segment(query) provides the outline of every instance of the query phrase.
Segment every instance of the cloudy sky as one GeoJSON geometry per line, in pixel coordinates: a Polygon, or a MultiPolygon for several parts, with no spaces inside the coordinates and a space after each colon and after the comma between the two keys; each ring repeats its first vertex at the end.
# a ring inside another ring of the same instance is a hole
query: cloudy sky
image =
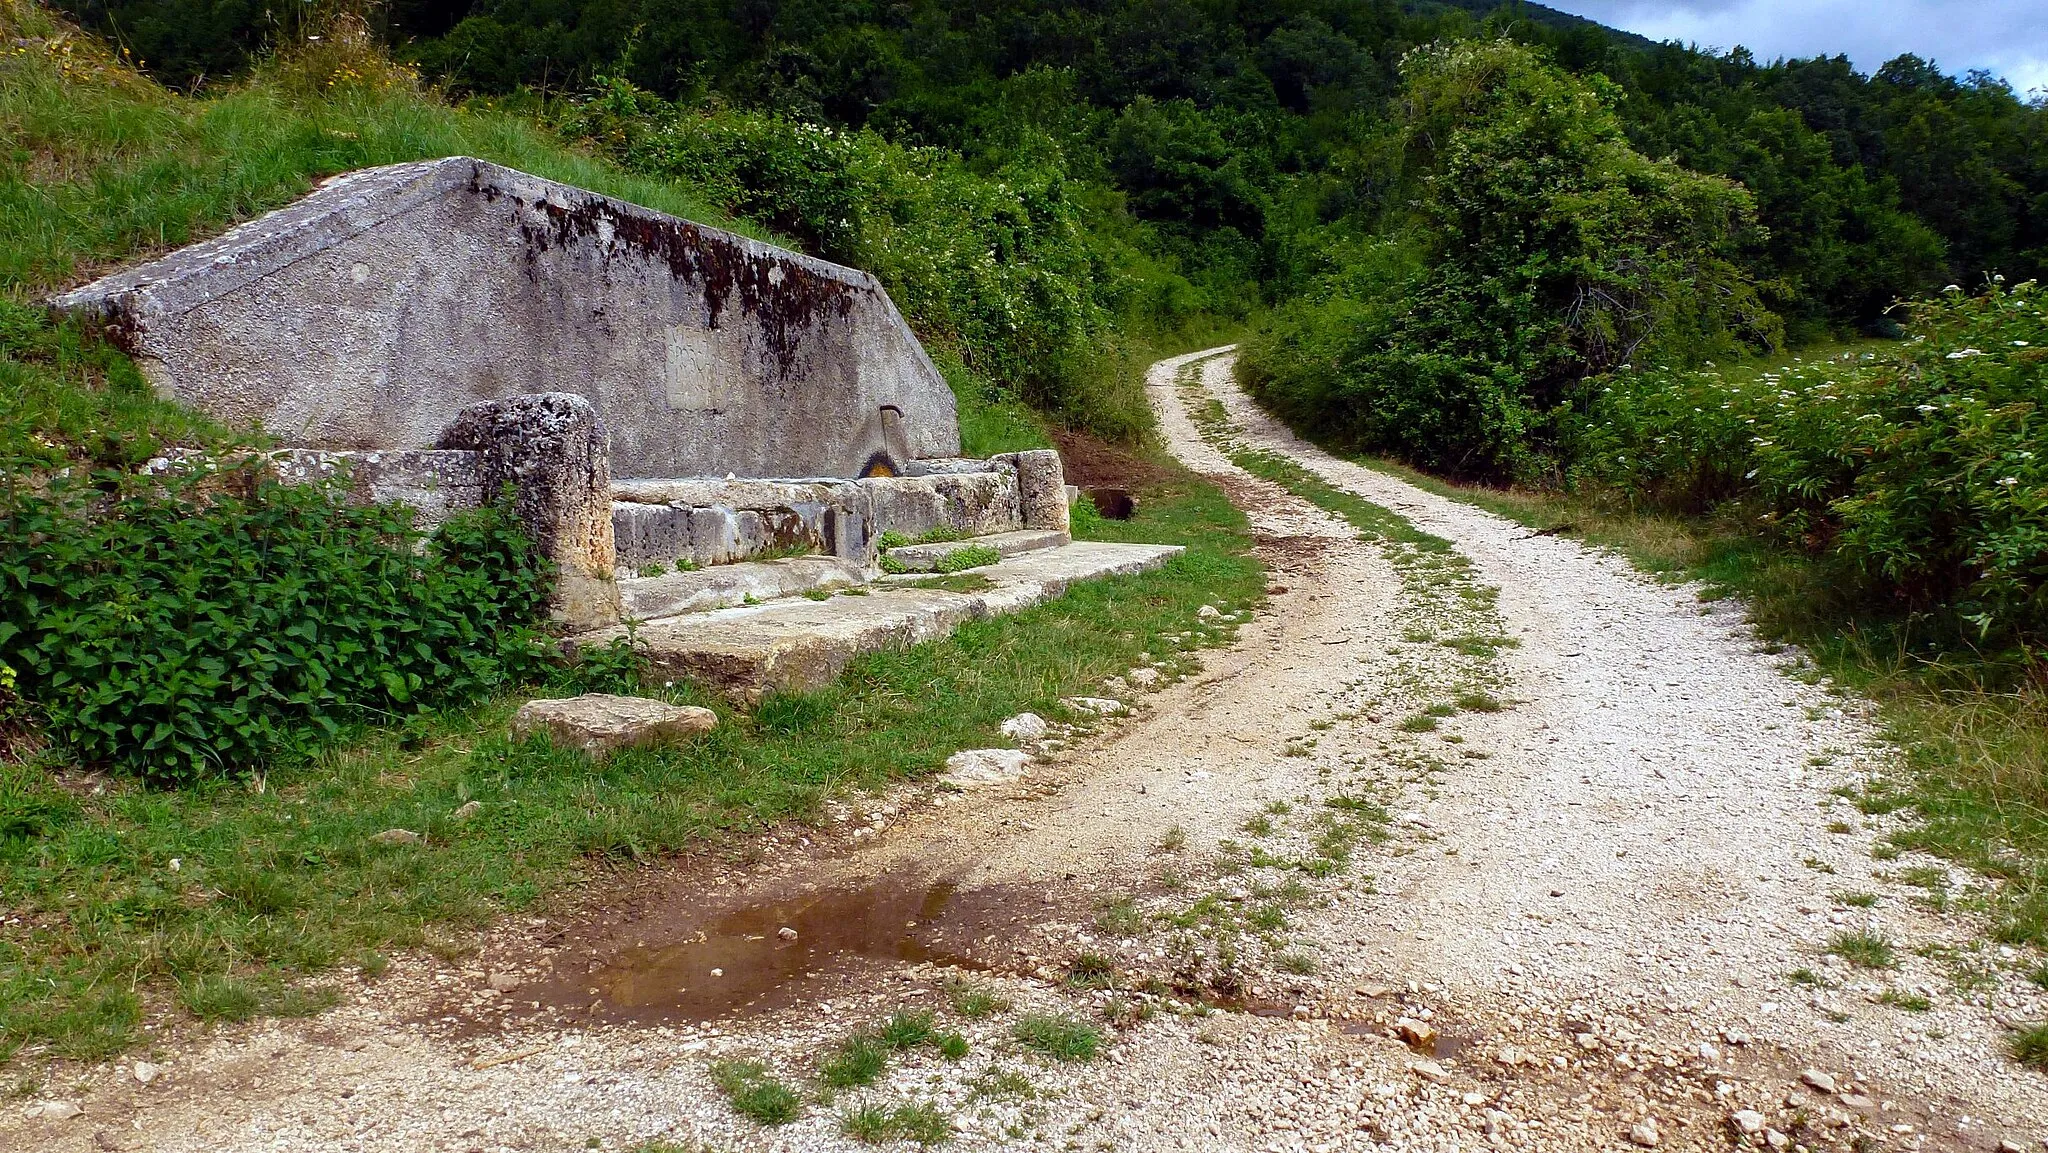
{"type": "Polygon", "coordinates": [[[1846,53],[1860,70],[1867,72],[1906,51],[1934,60],[1944,71],[1955,74],[1981,67],[2003,77],[2023,94],[2034,89],[2048,89],[2048,0],[1543,0],[1550,6],[1660,40],[1674,39],[1722,49],[1745,45],[1761,60],[1846,53]]]}

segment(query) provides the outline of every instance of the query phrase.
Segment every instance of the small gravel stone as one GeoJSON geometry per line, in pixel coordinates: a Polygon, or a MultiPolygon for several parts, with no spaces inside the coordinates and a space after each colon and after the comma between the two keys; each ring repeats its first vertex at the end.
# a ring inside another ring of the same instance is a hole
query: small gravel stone
{"type": "Polygon", "coordinates": [[[1660,1144],[1661,1136],[1654,1119],[1646,1119],[1636,1123],[1630,1127],[1628,1137],[1633,1144],[1647,1148],[1653,1148],[1660,1144]]]}
{"type": "Polygon", "coordinates": [[[1742,1134],[1755,1135],[1763,1131],[1766,1123],[1765,1117],[1758,1111],[1744,1109],[1732,1114],[1731,1121],[1742,1134]]]}
{"type": "Polygon", "coordinates": [[[1801,1081],[1811,1088],[1823,1093],[1834,1093],[1836,1088],[1835,1079],[1830,1075],[1822,1071],[1814,1069],[1807,1069],[1801,1073],[1801,1081]]]}

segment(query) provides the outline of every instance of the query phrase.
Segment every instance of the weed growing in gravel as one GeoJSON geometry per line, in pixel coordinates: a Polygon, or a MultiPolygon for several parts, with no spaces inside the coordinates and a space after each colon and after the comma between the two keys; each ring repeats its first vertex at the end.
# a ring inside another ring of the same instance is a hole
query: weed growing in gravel
{"type": "Polygon", "coordinates": [[[1865,969],[1880,970],[1895,968],[1897,956],[1893,945],[1883,937],[1872,933],[1853,933],[1846,932],[1836,934],[1827,945],[1826,952],[1839,957],[1851,964],[1865,969]]]}
{"type": "Polygon", "coordinates": [[[963,1035],[957,1032],[949,1032],[934,1036],[933,1043],[942,1058],[948,1061],[958,1061],[966,1057],[970,1048],[969,1043],[963,1035]]]}
{"type": "Polygon", "coordinates": [[[988,985],[960,978],[952,978],[947,982],[946,991],[954,1011],[967,1019],[976,1020],[1007,1010],[1012,1006],[988,985]]]}
{"type": "Polygon", "coordinates": [[[829,1088],[844,1089],[869,1085],[879,1078],[886,1067],[888,1050],[871,1034],[856,1034],[842,1041],[834,1054],[820,1068],[820,1078],[829,1088]]]}
{"type": "Polygon", "coordinates": [[[1245,821],[1241,827],[1244,832],[1256,837],[1264,837],[1272,835],[1274,828],[1272,821],[1266,816],[1262,814],[1245,821]]]}
{"type": "Polygon", "coordinates": [[[1275,967],[1286,973],[1303,976],[1311,975],[1317,971],[1317,962],[1312,956],[1300,951],[1289,951],[1275,957],[1275,967]]]}
{"type": "Polygon", "coordinates": [[[1833,894],[1834,900],[1848,907],[1861,908],[1872,908],[1878,903],[1878,896],[1873,893],[1858,891],[1838,891],[1833,894]]]}
{"type": "Polygon", "coordinates": [[[2015,1031],[2009,1041],[2010,1050],[2015,1060],[2038,1069],[2048,1070],[2048,1022],[2024,1027],[2015,1031]]]}
{"type": "Polygon", "coordinates": [[[934,1014],[927,1010],[897,1010],[875,1035],[875,1039],[886,1048],[897,1051],[913,1048],[932,1039],[934,1035],[933,1026],[934,1014]]]}
{"type": "Polygon", "coordinates": [[[1826,980],[1810,968],[1802,967],[1788,973],[1787,978],[1792,984],[1813,987],[1829,987],[1826,980]]]}
{"type": "Polygon", "coordinates": [[[1066,982],[1074,987],[1087,988],[1105,988],[1114,984],[1115,966],[1111,959],[1092,952],[1082,952],[1070,963],[1066,982]]]}
{"type": "Polygon", "coordinates": [[[953,1135],[952,1120],[931,1103],[919,1102],[886,1107],[870,1104],[851,1109],[839,1115],[841,1133],[865,1144],[877,1144],[898,1139],[909,1140],[924,1147],[949,1141],[953,1135]]]}
{"type": "Polygon", "coordinates": [[[1265,931],[1277,931],[1285,927],[1287,921],[1285,909],[1279,903],[1267,903],[1256,908],[1246,920],[1253,928],[1265,931]]]}
{"type": "Polygon", "coordinates": [[[2048,988],[2048,962],[2037,966],[2027,974],[2027,980],[2041,988],[2048,988]]]}
{"type": "Polygon", "coordinates": [[[1013,1028],[1013,1036],[1027,1047],[1061,1061],[1086,1062],[1095,1058],[1102,1041],[1102,1034],[1096,1027],[1068,1015],[1031,1014],[1020,1018],[1013,1028]]]}
{"type": "Polygon", "coordinates": [[[1145,921],[1134,897],[1126,896],[1102,904],[1095,924],[1106,934],[1123,937],[1133,936],[1142,930],[1145,921]]]}
{"type": "Polygon", "coordinates": [[[723,1061],[711,1066],[711,1077],[735,1110],[763,1125],[783,1124],[795,1119],[802,1104],[797,1093],[771,1076],[761,1063],[748,1061],[723,1061]]]}
{"type": "Polygon", "coordinates": [[[1037,1095],[1034,1085],[1023,1073],[991,1064],[968,1083],[975,1096],[983,1099],[1020,1101],[1032,1099],[1037,1095]]]}
{"type": "Polygon", "coordinates": [[[1160,838],[1157,848],[1162,852],[1176,852],[1184,848],[1187,842],[1187,836],[1185,831],[1180,825],[1173,825],[1160,838]]]}
{"type": "Polygon", "coordinates": [[[1425,712],[1412,715],[1404,719],[1399,726],[1401,731],[1411,733],[1418,733],[1434,731],[1439,727],[1439,721],[1437,717],[1425,712]]]}
{"type": "Polygon", "coordinates": [[[1879,997],[1878,1002],[1913,1012],[1927,1012],[1932,1008],[1931,1001],[1925,994],[1894,989],[1886,989],[1879,997]]]}

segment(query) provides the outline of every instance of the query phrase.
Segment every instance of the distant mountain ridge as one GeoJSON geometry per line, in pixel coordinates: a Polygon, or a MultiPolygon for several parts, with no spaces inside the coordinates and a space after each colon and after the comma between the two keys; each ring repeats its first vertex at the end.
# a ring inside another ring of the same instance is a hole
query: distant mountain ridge
{"type": "Polygon", "coordinates": [[[1462,10],[1482,19],[1506,8],[1536,23],[1567,32],[1585,28],[1596,28],[1618,43],[1633,48],[1644,49],[1654,47],[1657,42],[1635,33],[1605,25],[1597,21],[1524,0],[1404,0],[1404,9],[1419,14],[1445,10],[1462,10]]]}

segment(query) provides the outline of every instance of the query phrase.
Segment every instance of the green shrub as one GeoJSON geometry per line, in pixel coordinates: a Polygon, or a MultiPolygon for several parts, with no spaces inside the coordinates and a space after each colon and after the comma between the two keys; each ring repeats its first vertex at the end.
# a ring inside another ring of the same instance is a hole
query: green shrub
{"type": "MultiPolygon", "coordinates": [[[[761,112],[690,109],[611,79],[565,120],[564,129],[599,146],[630,171],[685,183],[731,213],[762,222],[815,254],[877,275],[940,364],[956,363],[966,371],[948,377],[975,419],[1018,398],[1114,438],[1135,439],[1151,424],[1137,373],[1130,373],[1117,319],[1132,299],[1132,286],[1116,269],[1140,259],[1122,242],[1091,229],[1086,191],[1070,173],[1057,148],[1035,140],[1008,152],[997,171],[977,172],[952,151],[898,144],[873,131],[846,131],[761,112]]],[[[971,432],[987,436],[986,421],[973,419],[971,432]]],[[[1005,440],[1019,438],[1015,429],[995,433],[1005,440]]]]}
{"type": "Polygon", "coordinates": [[[2048,348],[2048,315],[2040,289],[2031,282],[2008,289],[1995,283],[1974,297],[1956,290],[1912,306],[1912,341],[1756,372],[1714,369],[1625,373],[1609,380],[1594,400],[1578,431],[1578,477],[1653,504],[1697,510],[1734,498],[1753,504],[1753,521],[1781,542],[1838,559],[1862,582],[1865,602],[1920,607],[1949,606],[1984,641],[2037,640],[2048,635],[2048,348]]]}
{"type": "Polygon", "coordinates": [[[1573,77],[1528,47],[1506,40],[1431,43],[1405,56],[1402,131],[1386,145],[1403,159],[1390,176],[1402,205],[1378,225],[1384,239],[1358,245],[1316,293],[1281,310],[1246,350],[1247,385],[1296,424],[1436,471],[1489,479],[1540,478],[1554,467],[1554,410],[1577,395],[1583,380],[1639,358],[1682,364],[1782,334],[1733,257],[1754,213],[1752,196],[1738,184],[1641,155],[1629,145],[1614,88],[1601,77],[1573,77]]]}
{"type": "Polygon", "coordinates": [[[440,704],[468,701],[540,670],[546,655],[535,628],[547,589],[547,567],[517,528],[508,503],[454,517],[427,539],[402,506],[350,506],[325,486],[286,486],[260,477],[252,464],[162,478],[110,471],[56,476],[43,487],[21,471],[0,474],[0,663],[12,669],[21,698],[76,757],[170,784],[254,768],[277,756],[306,752],[353,720],[417,713],[440,704]]]}
{"type": "Polygon", "coordinates": [[[968,545],[950,551],[941,556],[934,565],[934,571],[943,574],[948,574],[999,563],[1003,558],[999,550],[992,546],[984,545],[968,545]]]}

